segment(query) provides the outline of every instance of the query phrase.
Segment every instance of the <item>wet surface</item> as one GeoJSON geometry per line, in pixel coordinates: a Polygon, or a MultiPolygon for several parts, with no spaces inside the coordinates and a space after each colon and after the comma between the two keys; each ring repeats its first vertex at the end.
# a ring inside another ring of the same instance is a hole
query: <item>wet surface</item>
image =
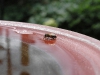
{"type": "Polygon", "coordinates": [[[100,75],[100,50],[99,46],[100,42],[91,38],[82,35],[67,31],[54,28],[44,27],[40,26],[36,26],[29,24],[31,26],[27,26],[29,25],[23,23],[19,23],[13,22],[15,23],[8,23],[8,22],[5,24],[5,22],[0,22],[2,24],[6,25],[7,24],[10,25],[14,26],[14,25],[18,27],[6,27],[7,26],[0,27],[0,68],[0,75],[100,75]],[[54,32],[57,36],[57,38],[53,40],[46,38],[48,39],[43,39],[44,35],[49,32],[54,32]],[[24,27],[19,26],[22,24],[23,26],[24,27]]]}
{"type": "MultiPolygon", "coordinates": [[[[3,69],[5,73],[1,72],[0,73],[0,74],[5,75],[56,75],[54,74],[58,75],[62,75],[62,73],[61,68],[59,64],[56,60],[56,59],[39,47],[36,47],[39,45],[36,45],[40,42],[44,44],[45,44],[45,43],[42,37],[40,38],[39,37],[39,35],[35,35],[32,33],[30,34],[18,33],[15,31],[11,29],[9,29],[5,27],[0,27],[1,34],[0,35],[1,40],[0,45],[0,52],[4,52],[6,53],[4,57],[1,53],[0,55],[1,57],[0,61],[0,65],[1,65],[6,69],[3,69]],[[2,65],[5,63],[5,66],[2,65]],[[40,40],[38,40],[39,38],[40,40]]],[[[0,71],[2,68],[3,67],[0,67],[0,71]]]]}

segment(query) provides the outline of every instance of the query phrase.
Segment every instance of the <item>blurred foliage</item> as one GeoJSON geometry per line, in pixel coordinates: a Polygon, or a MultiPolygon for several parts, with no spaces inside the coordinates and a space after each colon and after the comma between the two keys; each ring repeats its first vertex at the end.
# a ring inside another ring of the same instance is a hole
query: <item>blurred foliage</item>
{"type": "Polygon", "coordinates": [[[46,21],[42,24],[45,25],[54,27],[58,27],[58,26],[57,22],[53,19],[50,19],[46,21]]]}
{"type": "Polygon", "coordinates": [[[43,24],[56,27],[62,28],[74,31],[91,36],[95,38],[100,39],[100,35],[99,37],[100,31],[100,0],[15,0],[17,1],[11,0],[6,0],[5,3],[5,7],[4,20],[10,20],[15,21],[28,22],[40,24],[43,24]]]}

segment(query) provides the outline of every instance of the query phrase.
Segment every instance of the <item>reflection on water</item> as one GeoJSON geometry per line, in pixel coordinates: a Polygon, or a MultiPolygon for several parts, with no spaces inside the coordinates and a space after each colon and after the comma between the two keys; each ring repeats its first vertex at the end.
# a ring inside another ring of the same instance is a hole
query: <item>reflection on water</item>
{"type": "Polygon", "coordinates": [[[5,50],[4,47],[0,46],[0,50],[5,50]]]}
{"type": "Polygon", "coordinates": [[[0,75],[63,75],[60,67],[58,63],[55,59],[55,58],[50,55],[49,53],[45,52],[39,48],[38,49],[35,45],[36,41],[34,41],[38,38],[33,39],[32,36],[34,36],[34,34],[20,34],[13,31],[9,29],[4,28],[0,28],[0,75]]]}
{"type": "Polygon", "coordinates": [[[11,65],[11,61],[10,57],[11,59],[10,50],[10,45],[9,47],[10,43],[9,44],[10,41],[8,37],[9,37],[9,31],[8,30],[4,30],[6,31],[6,36],[5,34],[6,38],[7,48],[7,64],[8,62],[7,66],[8,66],[7,72],[8,74],[6,75],[12,75],[11,71],[12,69],[11,65]]]}
{"type": "Polygon", "coordinates": [[[30,75],[30,74],[26,72],[23,72],[19,75],[30,75]]]}
{"type": "Polygon", "coordinates": [[[2,64],[2,60],[0,60],[0,64],[2,64]]]}
{"type": "Polygon", "coordinates": [[[1,65],[3,61],[2,60],[2,55],[1,52],[2,54],[4,50],[5,50],[3,46],[0,45],[0,65],[1,65]]]}
{"type": "Polygon", "coordinates": [[[27,66],[29,63],[29,58],[28,49],[28,45],[27,44],[22,42],[21,53],[21,57],[22,55],[21,60],[22,65],[27,66]]]}

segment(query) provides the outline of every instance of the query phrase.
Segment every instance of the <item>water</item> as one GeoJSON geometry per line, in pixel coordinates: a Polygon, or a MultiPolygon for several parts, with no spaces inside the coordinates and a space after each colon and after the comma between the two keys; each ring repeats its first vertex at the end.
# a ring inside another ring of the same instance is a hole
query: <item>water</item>
{"type": "Polygon", "coordinates": [[[95,41],[95,40],[92,39],[88,37],[82,36],[82,35],[67,31],[54,28],[45,27],[34,25],[29,24],[29,27],[27,24],[14,22],[15,23],[2,23],[1,21],[1,25],[12,25],[12,26],[11,28],[10,26],[0,27],[0,75],[99,75],[100,73],[100,53],[99,44],[100,42],[98,41],[98,46],[95,41]],[[44,37],[45,34],[49,33],[54,32],[57,36],[57,38],[53,40],[53,38],[51,41],[51,37],[46,39],[44,37]],[[15,27],[13,27],[13,26],[17,26],[15,27]]]}
{"type": "Polygon", "coordinates": [[[40,42],[45,44],[44,39],[43,41],[43,37],[40,37],[39,39],[39,35],[37,35],[33,32],[31,30],[29,31],[25,30],[27,29],[13,28],[9,29],[5,27],[0,27],[0,75],[63,75],[62,72],[61,68],[59,64],[54,57],[49,54],[49,53],[44,51],[44,50],[39,47],[37,47],[37,43],[39,43],[38,40],[39,42],[38,38],[39,40],[40,38],[40,42]]]}

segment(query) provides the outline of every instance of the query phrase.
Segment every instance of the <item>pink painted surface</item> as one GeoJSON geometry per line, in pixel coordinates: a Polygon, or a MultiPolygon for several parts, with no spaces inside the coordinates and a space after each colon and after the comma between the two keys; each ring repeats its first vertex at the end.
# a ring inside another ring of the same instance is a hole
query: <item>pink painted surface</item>
{"type": "MultiPolygon", "coordinates": [[[[55,58],[61,67],[62,73],[63,71],[62,75],[100,75],[100,41],[90,37],[74,32],[57,28],[56,28],[45,26],[35,24],[25,23],[18,22],[4,21],[0,21],[0,27],[2,27],[9,30],[11,32],[13,32],[11,36],[10,34],[10,37],[18,38],[20,33],[21,37],[22,35],[22,39],[20,39],[24,42],[28,42],[26,43],[32,44],[36,47],[37,47],[42,50],[48,53],[55,58]],[[47,32],[54,33],[58,36],[57,37],[56,42],[55,42],[52,44],[47,44],[43,39],[43,35],[44,37],[45,33],[49,33],[47,32]]],[[[2,28],[0,28],[0,35],[2,35],[2,28]]]]}

